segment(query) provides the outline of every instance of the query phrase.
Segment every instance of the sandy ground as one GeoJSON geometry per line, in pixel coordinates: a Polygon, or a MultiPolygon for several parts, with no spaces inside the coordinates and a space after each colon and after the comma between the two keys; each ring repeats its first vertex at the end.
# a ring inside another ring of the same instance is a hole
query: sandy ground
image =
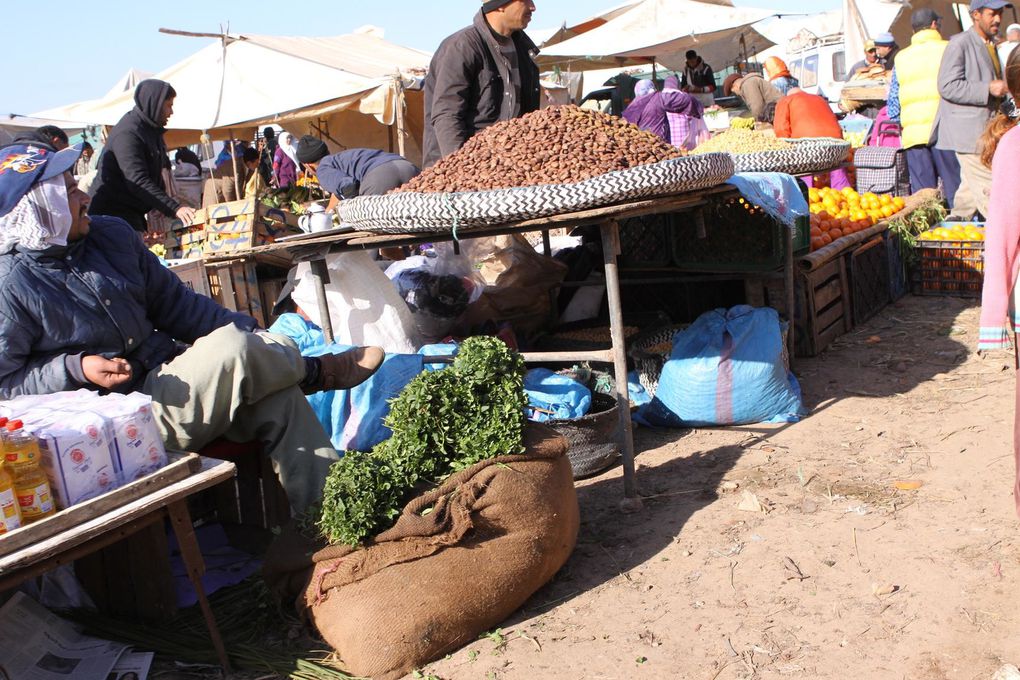
{"type": "Polygon", "coordinates": [[[583,520],[577,547],[566,568],[503,627],[415,675],[442,679],[679,678],[730,680],[737,678],[988,679],[1004,663],[1020,663],[1020,540],[1013,508],[1011,438],[1014,380],[1011,354],[976,355],[978,306],[959,299],[907,297],[838,342],[817,358],[800,360],[796,366],[812,416],[795,425],[727,428],[686,432],[640,430],[635,434],[644,511],[628,516],[617,511],[622,489],[619,469],[578,485],[583,520]]]}

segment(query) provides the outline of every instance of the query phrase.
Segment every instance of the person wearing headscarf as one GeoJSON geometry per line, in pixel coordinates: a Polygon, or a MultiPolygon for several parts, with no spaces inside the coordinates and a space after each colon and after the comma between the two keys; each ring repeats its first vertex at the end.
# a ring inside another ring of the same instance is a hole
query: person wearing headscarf
{"type": "Polygon", "coordinates": [[[89,197],[77,188],[70,170],[79,155],[78,147],[55,153],[39,146],[15,145],[0,150],[0,399],[81,389],[150,395],[154,420],[168,448],[197,451],[221,436],[234,442],[260,441],[270,456],[295,513],[320,499],[328,469],[339,457],[303,394],[349,387],[363,382],[376,371],[385,356],[380,348],[356,348],[340,354],[304,359],[290,338],[261,331],[252,317],[225,309],[210,298],[196,294],[150,252],[122,218],[99,215],[88,217],[89,197]]]}
{"type": "Polygon", "coordinates": [[[168,195],[161,173],[170,166],[164,139],[165,127],[172,114],[176,92],[170,84],[157,79],[146,79],[139,83],[134,94],[135,107],[122,117],[114,127],[101,154],[98,165],[98,175],[92,187],[91,215],[106,215],[120,217],[126,221],[138,232],[146,231],[145,215],[154,209],[170,217],[176,217],[189,225],[194,217],[194,210],[168,195]]]}
{"type": "Polygon", "coordinates": [[[791,88],[799,87],[799,81],[792,76],[785,62],[778,57],[773,56],[766,59],[764,65],[764,72],[770,83],[784,95],[788,95],[791,88]]]}
{"type": "Polygon", "coordinates": [[[622,117],[629,122],[660,137],[665,141],[670,141],[670,133],[667,112],[689,116],[700,119],[703,114],[703,108],[700,102],[687,93],[675,91],[663,92],[656,91],[654,83],[649,80],[640,80],[635,87],[635,98],[624,111],[622,117]]]}
{"type": "MultiPolygon", "coordinates": [[[[702,140],[707,139],[710,134],[707,126],[702,117],[666,110],[666,116],[668,125],[669,141],[675,147],[690,150],[694,149],[702,140]]],[[[666,78],[664,82],[663,93],[682,92],[679,77],[672,75],[666,78]]]]}
{"type": "Polygon", "coordinates": [[[278,136],[278,146],[274,154],[273,165],[273,172],[277,187],[282,189],[290,186],[296,182],[300,164],[297,157],[297,152],[293,142],[293,135],[285,131],[278,136]]]}

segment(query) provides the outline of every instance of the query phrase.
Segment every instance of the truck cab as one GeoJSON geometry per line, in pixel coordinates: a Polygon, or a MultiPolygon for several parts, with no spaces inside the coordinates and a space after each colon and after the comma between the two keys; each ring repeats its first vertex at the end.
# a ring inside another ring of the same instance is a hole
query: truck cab
{"type": "Polygon", "coordinates": [[[838,103],[849,64],[847,64],[843,40],[841,35],[832,35],[799,42],[795,39],[787,50],[787,64],[792,76],[798,79],[801,87],[804,91],[822,96],[832,103],[838,103]]]}

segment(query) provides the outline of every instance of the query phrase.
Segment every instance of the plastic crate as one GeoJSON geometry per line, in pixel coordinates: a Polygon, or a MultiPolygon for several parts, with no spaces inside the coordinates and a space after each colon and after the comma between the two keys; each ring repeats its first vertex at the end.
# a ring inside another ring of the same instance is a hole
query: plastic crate
{"type": "Polygon", "coordinates": [[[984,241],[934,241],[924,240],[917,243],[920,256],[920,287],[919,291],[921,295],[947,295],[980,298],[983,283],[984,241]]]}
{"type": "Polygon", "coordinates": [[[854,326],[860,325],[872,317],[891,302],[890,271],[887,250],[888,242],[882,234],[877,236],[856,248],[847,255],[848,261],[849,285],[851,296],[854,326]]]}
{"type": "MultiPolygon", "coordinates": [[[[766,271],[781,268],[785,261],[786,226],[757,207],[738,197],[732,197],[717,202],[705,208],[703,213],[705,230],[704,237],[699,237],[698,222],[689,215],[677,219],[674,227],[672,243],[674,261],[677,267],[690,270],[735,272],[766,271]]],[[[794,254],[807,252],[810,247],[810,224],[808,216],[796,220],[793,242],[794,254]]]]}
{"type": "Polygon", "coordinates": [[[907,273],[907,265],[902,252],[902,239],[898,234],[887,231],[883,233],[887,236],[886,251],[889,271],[889,289],[891,301],[895,302],[905,296],[909,288],[909,283],[907,273]]]}
{"type": "Polygon", "coordinates": [[[624,219],[619,222],[620,245],[619,266],[627,268],[645,268],[666,267],[672,264],[670,246],[673,226],[677,216],[669,212],[661,214],[640,216],[624,219]]]}

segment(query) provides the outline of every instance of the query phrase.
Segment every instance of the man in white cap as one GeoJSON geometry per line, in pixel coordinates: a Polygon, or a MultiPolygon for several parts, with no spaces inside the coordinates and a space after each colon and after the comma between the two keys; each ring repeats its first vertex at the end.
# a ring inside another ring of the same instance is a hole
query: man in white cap
{"type": "Polygon", "coordinates": [[[474,134],[497,122],[515,118],[538,109],[540,102],[539,70],[534,61],[539,49],[524,32],[535,10],[534,0],[484,0],[471,25],[446,38],[433,56],[425,82],[425,109],[423,166],[427,167],[460,148],[474,134]]]}
{"type": "Polygon", "coordinates": [[[935,121],[936,148],[954,151],[960,163],[962,181],[951,216],[958,219],[971,219],[975,209],[983,216],[987,216],[992,171],[980,161],[979,139],[990,121],[997,113],[1003,98],[1008,92],[994,39],[998,35],[1004,8],[1013,6],[1004,0],[971,0],[970,13],[973,24],[971,29],[952,36],[943,56],[938,77],[938,88],[942,98],[935,121]],[[966,195],[972,200],[961,200],[966,195]]]}
{"type": "Polygon", "coordinates": [[[1014,23],[1009,25],[1005,31],[1005,40],[999,44],[997,48],[999,56],[1000,63],[1004,68],[1009,56],[1013,50],[1020,42],[1020,24],[1014,23]]]}
{"type": "Polygon", "coordinates": [[[900,49],[891,33],[885,32],[878,35],[874,41],[878,58],[878,62],[884,66],[887,71],[893,70],[895,63],[895,59],[900,49]]]}

